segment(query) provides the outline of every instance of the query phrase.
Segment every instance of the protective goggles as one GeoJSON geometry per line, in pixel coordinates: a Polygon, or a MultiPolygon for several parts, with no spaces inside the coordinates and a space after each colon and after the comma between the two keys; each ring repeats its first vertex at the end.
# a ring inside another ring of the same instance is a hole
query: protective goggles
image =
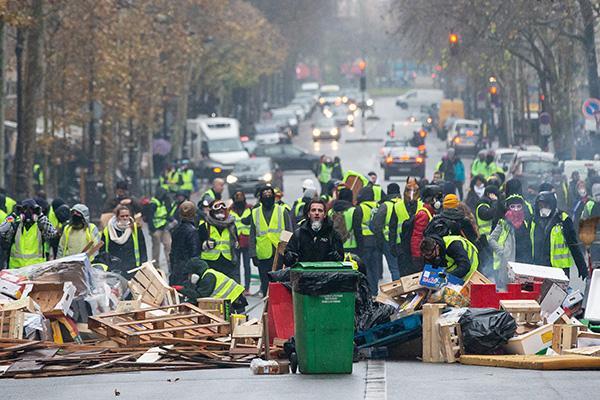
{"type": "Polygon", "coordinates": [[[523,208],[523,206],[524,205],[516,203],[518,204],[511,204],[507,207],[511,210],[514,211],[521,211],[523,208]]]}
{"type": "Polygon", "coordinates": [[[217,211],[221,210],[225,210],[227,207],[224,203],[220,202],[220,203],[213,204],[211,207],[211,210],[217,211]]]}

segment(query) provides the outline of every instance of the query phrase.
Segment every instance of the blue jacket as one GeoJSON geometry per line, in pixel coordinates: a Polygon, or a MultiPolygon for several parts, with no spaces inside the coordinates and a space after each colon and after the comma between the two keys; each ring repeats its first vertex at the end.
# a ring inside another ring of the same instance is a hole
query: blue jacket
{"type": "Polygon", "coordinates": [[[458,159],[455,163],[454,165],[455,173],[455,180],[460,182],[464,182],[465,180],[465,169],[462,160],[458,159]]]}

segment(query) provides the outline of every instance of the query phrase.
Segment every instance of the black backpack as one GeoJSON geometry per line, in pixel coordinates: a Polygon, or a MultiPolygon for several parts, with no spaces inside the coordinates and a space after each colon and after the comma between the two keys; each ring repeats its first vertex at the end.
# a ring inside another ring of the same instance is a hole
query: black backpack
{"type": "Polygon", "coordinates": [[[453,234],[453,226],[455,222],[447,218],[441,217],[443,216],[435,215],[426,227],[423,234],[424,237],[438,236],[441,237],[447,236],[453,234]]]}
{"type": "Polygon", "coordinates": [[[400,242],[398,250],[398,259],[411,260],[411,247],[410,245],[414,227],[415,215],[412,215],[409,219],[405,220],[402,224],[400,236],[400,242]]]}

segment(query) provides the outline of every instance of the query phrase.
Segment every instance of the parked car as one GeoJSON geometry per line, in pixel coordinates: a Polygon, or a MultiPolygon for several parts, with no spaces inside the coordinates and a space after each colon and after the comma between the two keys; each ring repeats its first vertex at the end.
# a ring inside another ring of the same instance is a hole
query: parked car
{"type": "Polygon", "coordinates": [[[294,109],[286,108],[277,108],[271,110],[271,119],[276,122],[281,126],[288,126],[291,130],[294,136],[298,135],[299,129],[299,123],[297,115],[294,109]]]}
{"type": "Polygon", "coordinates": [[[288,127],[284,128],[284,132],[282,132],[280,127],[278,123],[274,121],[265,121],[254,124],[254,138],[253,138],[257,145],[265,145],[281,143],[291,143],[291,131],[288,127]]]}
{"type": "Polygon", "coordinates": [[[339,140],[341,133],[341,128],[333,116],[332,118],[322,117],[312,124],[312,138],[314,142],[327,139],[332,140],[339,140]]]}
{"type": "Polygon", "coordinates": [[[403,146],[393,147],[390,150],[382,161],[381,166],[384,171],[384,179],[388,181],[391,176],[417,176],[421,178],[425,176],[425,157],[421,156],[417,147],[412,146],[410,142],[406,141],[403,146]]]}
{"type": "Polygon", "coordinates": [[[524,191],[530,185],[536,188],[543,182],[552,180],[552,173],[554,169],[558,167],[558,163],[553,153],[545,152],[540,152],[518,151],[514,157],[513,163],[509,173],[509,178],[515,178],[520,180],[524,191]]]}
{"type": "Polygon", "coordinates": [[[228,185],[229,194],[238,191],[242,191],[245,193],[255,193],[258,187],[266,184],[270,184],[274,187],[282,188],[283,182],[283,175],[277,164],[267,157],[258,157],[245,160],[240,162],[235,165],[233,171],[227,176],[226,181],[228,185]]]}
{"type": "Polygon", "coordinates": [[[258,157],[270,157],[279,167],[282,171],[293,170],[308,170],[315,171],[319,163],[319,156],[310,153],[300,148],[290,144],[277,144],[279,145],[259,146],[255,149],[253,154],[258,157]]]}

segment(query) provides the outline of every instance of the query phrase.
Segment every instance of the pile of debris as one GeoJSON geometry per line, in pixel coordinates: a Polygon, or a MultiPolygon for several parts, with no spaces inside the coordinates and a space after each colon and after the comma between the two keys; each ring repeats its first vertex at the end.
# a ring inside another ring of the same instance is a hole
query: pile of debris
{"type": "Polygon", "coordinates": [[[0,271],[0,377],[18,377],[58,376],[127,371],[248,367],[252,359],[281,351],[276,347],[269,346],[268,332],[262,319],[246,320],[246,316],[230,314],[230,301],[213,299],[198,299],[198,306],[180,302],[180,294],[168,285],[164,276],[150,262],[138,267],[132,279],[128,282],[118,275],[91,266],[87,254],[80,254],[21,269],[0,271]]]}

